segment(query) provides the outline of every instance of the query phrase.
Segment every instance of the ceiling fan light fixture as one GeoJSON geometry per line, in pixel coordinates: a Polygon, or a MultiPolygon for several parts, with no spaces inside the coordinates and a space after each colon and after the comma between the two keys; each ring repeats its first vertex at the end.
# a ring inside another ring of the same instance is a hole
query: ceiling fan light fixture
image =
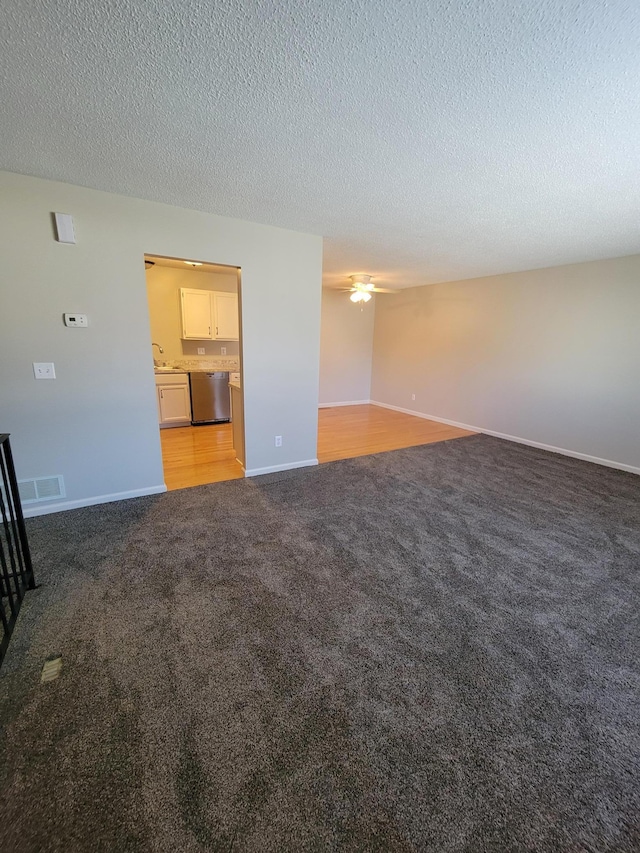
{"type": "Polygon", "coordinates": [[[368,302],[374,293],[396,293],[397,290],[377,286],[376,282],[372,281],[373,276],[369,274],[357,273],[348,276],[352,285],[344,290],[353,294],[350,298],[354,303],[363,302],[368,302]]]}
{"type": "Polygon", "coordinates": [[[371,275],[365,274],[355,274],[350,276],[353,286],[363,288],[369,289],[373,288],[373,284],[371,282],[371,275]]]}

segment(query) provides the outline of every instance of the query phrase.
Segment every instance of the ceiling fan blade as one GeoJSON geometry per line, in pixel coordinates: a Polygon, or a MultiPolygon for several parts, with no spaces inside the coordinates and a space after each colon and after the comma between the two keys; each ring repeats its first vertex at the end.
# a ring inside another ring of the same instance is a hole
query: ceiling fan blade
{"type": "Polygon", "coordinates": [[[387,289],[375,287],[372,290],[372,292],[383,293],[397,293],[400,291],[389,289],[387,289]]]}

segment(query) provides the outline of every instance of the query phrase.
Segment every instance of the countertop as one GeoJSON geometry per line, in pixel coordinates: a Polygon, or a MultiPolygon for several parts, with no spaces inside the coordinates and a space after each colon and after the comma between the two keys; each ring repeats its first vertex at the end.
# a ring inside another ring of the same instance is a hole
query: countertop
{"type": "Polygon", "coordinates": [[[237,373],[238,371],[229,370],[228,368],[173,368],[155,367],[153,372],[157,375],[168,374],[208,373],[221,372],[237,373]]]}
{"type": "MultiPolygon", "coordinates": [[[[176,368],[154,367],[154,373],[156,376],[169,375],[186,375],[190,373],[201,373],[224,372],[229,372],[231,376],[240,372],[236,371],[220,371],[213,368],[188,369],[182,368],[176,368]]],[[[239,377],[238,379],[231,379],[229,382],[229,386],[241,391],[241,385],[239,377]]]]}

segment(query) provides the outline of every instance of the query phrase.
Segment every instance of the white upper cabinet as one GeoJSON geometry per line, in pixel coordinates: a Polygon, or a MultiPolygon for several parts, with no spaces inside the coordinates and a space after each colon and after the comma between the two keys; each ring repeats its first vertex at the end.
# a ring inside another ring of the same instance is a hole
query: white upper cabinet
{"type": "Polygon", "coordinates": [[[237,294],[233,293],[212,292],[214,330],[214,339],[225,340],[239,340],[238,298],[237,294]]]}
{"type": "Polygon", "coordinates": [[[180,288],[180,295],[182,322],[182,339],[212,339],[213,324],[211,292],[206,290],[180,288]]]}
{"type": "Polygon", "coordinates": [[[182,324],[182,338],[186,340],[239,340],[238,298],[236,293],[214,292],[207,290],[180,288],[180,297],[182,324]]]}

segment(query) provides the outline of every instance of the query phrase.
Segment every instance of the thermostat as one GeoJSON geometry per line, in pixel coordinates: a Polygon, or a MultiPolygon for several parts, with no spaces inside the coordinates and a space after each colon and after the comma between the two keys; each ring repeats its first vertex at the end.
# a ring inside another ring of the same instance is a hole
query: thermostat
{"type": "Polygon", "coordinates": [[[64,322],[65,326],[72,327],[88,327],[88,319],[87,315],[83,314],[69,313],[64,313],[64,322]]]}

